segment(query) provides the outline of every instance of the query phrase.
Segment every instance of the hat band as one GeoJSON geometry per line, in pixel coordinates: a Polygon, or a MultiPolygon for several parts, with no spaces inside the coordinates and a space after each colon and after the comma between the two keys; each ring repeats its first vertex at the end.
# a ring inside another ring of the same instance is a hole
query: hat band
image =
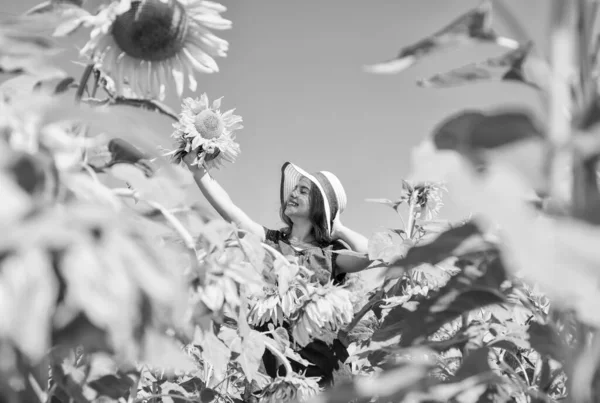
{"type": "Polygon", "coordinates": [[[316,180],[318,181],[325,193],[324,195],[325,202],[329,204],[331,215],[331,222],[335,218],[338,212],[339,206],[336,194],[334,189],[330,182],[325,175],[319,172],[313,174],[316,180]]]}

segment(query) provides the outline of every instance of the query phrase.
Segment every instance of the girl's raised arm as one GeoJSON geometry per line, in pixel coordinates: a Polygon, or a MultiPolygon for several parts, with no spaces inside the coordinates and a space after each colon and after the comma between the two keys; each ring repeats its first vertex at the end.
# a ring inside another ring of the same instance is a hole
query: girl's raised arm
{"type": "Polygon", "coordinates": [[[239,228],[259,236],[261,240],[265,240],[265,232],[264,227],[254,221],[244,212],[237,206],[233,202],[228,194],[215,179],[211,177],[209,173],[204,166],[191,166],[190,162],[194,160],[190,153],[188,156],[184,157],[184,161],[188,166],[193,175],[195,181],[204,196],[217,212],[227,221],[236,224],[239,228]]]}

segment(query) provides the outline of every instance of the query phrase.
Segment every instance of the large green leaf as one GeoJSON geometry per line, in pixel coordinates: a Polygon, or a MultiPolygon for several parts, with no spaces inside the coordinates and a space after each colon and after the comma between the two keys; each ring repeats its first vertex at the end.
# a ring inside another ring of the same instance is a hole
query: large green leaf
{"type": "Polygon", "coordinates": [[[371,260],[380,260],[386,263],[389,263],[396,260],[404,254],[407,248],[402,237],[395,232],[391,231],[376,232],[369,240],[368,247],[368,255],[371,260]]]}
{"type": "Polygon", "coordinates": [[[229,348],[210,331],[206,331],[202,343],[202,358],[213,366],[217,379],[221,379],[224,377],[231,354],[229,348]]]}
{"type": "Polygon", "coordinates": [[[482,265],[479,271],[466,269],[452,278],[447,284],[438,291],[433,293],[430,298],[422,301],[415,311],[407,313],[401,310],[393,313],[400,316],[400,321],[394,321],[393,317],[373,334],[373,341],[383,341],[401,335],[400,346],[407,346],[423,340],[434,333],[444,324],[458,317],[462,314],[487,305],[506,302],[505,296],[500,292],[500,287],[506,278],[504,267],[499,258],[495,258],[491,263],[482,265]]]}
{"type": "Polygon", "coordinates": [[[403,321],[409,316],[411,312],[407,309],[400,305],[395,307],[391,309],[384,319],[379,329],[374,332],[372,339],[374,341],[381,341],[386,340],[393,337],[398,336],[403,325],[403,321]]]}
{"type": "Polygon", "coordinates": [[[200,401],[203,403],[209,403],[215,400],[215,399],[218,395],[216,391],[212,389],[208,388],[204,388],[206,389],[203,389],[200,395],[200,401]]]}
{"type": "Polygon", "coordinates": [[[541,324],[537,322],[531,322],[528,331],[530,346],[544,356],[550,357],[560,362],[564,363],[568,355],[567,346],[560,336],[557,329],[553,326],[549,324],[541,324]]]}
{"type": "Polygon", "coordinates": [[[133,384],[133,380],[125,374],[116,373],[118,374],[108,374],[88,383],[88,386],[95,390],[99,396],[105,396],[117,400],[122,397],[127,398],[130,389],[133,384]]]}
{"type": "Polygon", "coordinates": [[[260,333],[252,329],[243,339],[236,339],[232,345],[232,350],[241,352],[240,354],[236,359],[240,364],[245,374],[249,381],[255,380],[265,349],[265,345],[263,337],[260,333]],[[239,347],[235,346],[236,342],[241,344],[239,347]]]}
{"type": "Polygon", "coordinates": [[[483,374],[492,370],[489,364],[489,357],[490,349],[487,347],[483,347],[471,353],[463,360],[462,364],[457,371],[454,377],[454,381],[463,380],[469,377],[483,374]]]}
{"type": "Polygon", "coordinates": [[[547,63],[543,60],[530,55],[533,43],[529,42],[516,49],[497,57],[493,57],[481,62],[476,62],[441,73],[439,73],[427,79],[422,79],[418,81],[419,86],[430,87],[445,88],[474,83],[497,81],[519,82],[530,86],[536,89],[542,89],[547,83],[548,75],[549,71],[547,63]]]}
{"type": "Polygon", "coordinates": [[[444,232],[431,242],[426,244],[413,247],[407,252],[405,256],[392,262],[387,274],[393,276],[401,274],[404,269],[409,269],[425,263],[432,264],[437,264],[450,257],[478,250],[483,250],[490,249],[491,245],[488,242],[484,241],[478,228],[474,223],[470,222],[444,232]]]}
{"type": "Polygon", "coordinates": [[[492,10],[491,1],[482,1],[478,5],[459,16],[434,32],[400,49],[395,58],[365,67],[368,72],[379,74],[392,74],[401,72],[419,62],[424,58],[449,48],[459,47],[471,43],[479,43],[486,42],[513,49],[519,46],[518,41],[505,37],[501,37],[495,33],[491,26],[492,10]]]}
{"type": "Polygon", "coordinates": [[[115,163],[129,163],[133,164],[137,163],[141,160],[148,160],[149,156],[141,151],[131,143],[121,138],[114,138],[109,141],[108,146],[108,150],[111,155],[111,161],[109,164],[111,165],[115,163]]]}
{"type": "Polygon", "coordinates": [[[351,383],[343,383],[338,385],[319,396],[319,402],[336,403],[344,403],[352,401],[369,402],[374,395],[382,399],[376,401],[404,401],[401,399],[412,391],[418,392],[424,390],[430,385],[439,383],[438,381],[429,379],[426,374],[432,368],[432,363],[420,357],[419,352],[410,361],[392,365],[375,376],[368,377],[358,377],[351,383]]]}
{"type": "Polygon", "coordinates": [[[464,154],[468,154],[475,150],[492,149],[527,139],[543,137],[543,133],[539,125],[528,112],[521,110],[509,110],[492,113],[483,113],[479,111],[467,110],[451,116],[445,120],[434,130],[433,139],[435,146],[440,150],[453,150],[464,154]]]}

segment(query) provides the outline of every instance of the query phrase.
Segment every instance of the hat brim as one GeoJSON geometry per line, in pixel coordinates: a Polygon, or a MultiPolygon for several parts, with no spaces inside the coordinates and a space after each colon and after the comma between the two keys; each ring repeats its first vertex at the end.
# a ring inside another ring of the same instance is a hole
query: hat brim
{"type": "Polygon", "coordinates": [[[282,206],[285,202],[303,176],[304,177],[311,181],[317,188],[323,197],[327,226],[328,234],[331,234],[331,220],[332,214],[327,194],[320,183],[315,176],[307,172],[301,168],[287,161],[282,167],[280,199],[282,206]]]}

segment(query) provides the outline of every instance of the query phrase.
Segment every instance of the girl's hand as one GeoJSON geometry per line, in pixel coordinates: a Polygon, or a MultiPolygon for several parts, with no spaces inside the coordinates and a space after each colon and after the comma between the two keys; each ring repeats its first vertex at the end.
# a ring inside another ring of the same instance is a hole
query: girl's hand
{"type": "MultiPolygon", "coordinates": [[[[191,171],[202,170],[206,170],[206,167],[204,165],[200,166],[196,165],[192,165],[198,154],[203,153],[202,148],[198,148],[200,149],[193,150],[187,153],[182,159],[182,160],[187,166],[191,171]]],[[[210,161],[215,158],[220,154],[220,150],[217,148],[213,153],[204,155],[205,162],[210,161]]]]}
{"type": "Polygon", "coordinates": [[[345,229],[345,227],[342,223],[338,214],[336,217],[333,222],[331,235],[333,240],[337,240],[341,238],[343,233],[345,229]]]}
{"type": "Polygon", "coordinates": [[[192,169],[199,168],[196,166],[192,166],[192,164],[196,158],[197,154],[197,151],[193,150],[193,151],[187,153],[182,159],[182,160],[186,165],[188,168],[192,169]]]}

